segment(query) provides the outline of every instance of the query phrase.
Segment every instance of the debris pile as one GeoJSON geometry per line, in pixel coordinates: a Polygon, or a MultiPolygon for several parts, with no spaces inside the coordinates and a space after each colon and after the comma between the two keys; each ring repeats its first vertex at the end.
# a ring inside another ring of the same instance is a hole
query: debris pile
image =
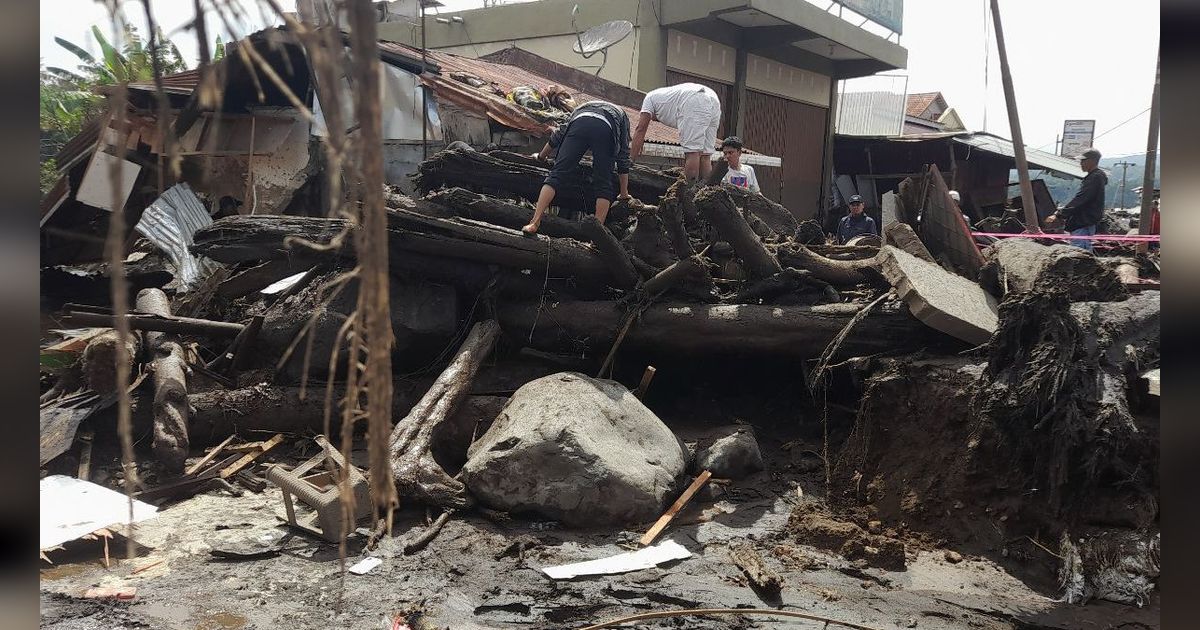
{"type": "MultiPolygon", "coordinates": [[[[1064,587],[1073,601],[1099,597],[1144,604],[1156,572],[1146,568],[1133,584],[1095,549],[1104,536],[1157,540],[1157,420],[1139,376],[1158,362],[1158,292],[1131,289],[1114,268],[1079,250],[1012,238],[979,252],[960,218],[946,216],[940,200],[904,197],[880,244],[829,245],[820,227],[757,193],[720,185],[697,185],[640,165],[631,174],[632,200],[615,203],[605,225],[580,213],[591,206],[588,165],[557,193],[558,207],[533,238],[521,234],[548,166],[517,153],[451,148],[421,163],[413,198],[392,189],[385,194],[394,376],[390,462],[401,508],[441,508],[394,546],[398,556],[420,553],[456,515],[484,517],[502,529],[515,521],[555,522],[567,528],[632,527],[643,551],[544,568],[553,579],[630,571],[691,558],[692,551],[658,537],[736,511],[738,492],[785,478],[826,477],[828,501],[803,497],[775,531],[741,541],[728,551],[742,584],[773,606],[792,585],[768,549],[805,544],[854,564],[845,571],[904,571],[920,549],[953,545],[965,554],[1017,556],[1025,541],[1059,545],[1064,587]],[[770,427],[737,425],[693,448],[663,410],[692,395],[672,372],[688,365],[739,380],[762,410],[776,397],[804,407],[803,425],[821,428],[815,465],[780,467],[782,453],[770,427]],[[754,369],[784,371],[776,391],[755,382],[754,369]]],[[[114,314],[102,297],[62,309],[65,322],[84,326],[44,350],[51,361],[42,405],[42,463],[47,472],[69,472],[78,462],[77,435],[115,436],[115,362],[124,361],[138,377],[132,385],[134,433],[145,435],[138,501],[165,505],[214,488],[233,494],[278,490],[289,527],[325,541],[360,540],[367,550],[388,548],[390,522],[370,522],[369,476],[361,470],[359,419],[345,410],[346,359],[362,349],[348,332],[357,299],[355,225],[349,219],[293,214],[235,214],[206,221],[178,221],[186,250],[163,252],[173,281],[136,292],[136,308],[126,318],[136,337],[124,345],[110,330],[114,314]]],[[[1157,543],[1127,546],[1157,557],[1157,543]]],[[[380,571],[372,562],[356,566],[365,577],[380,571]]]]}

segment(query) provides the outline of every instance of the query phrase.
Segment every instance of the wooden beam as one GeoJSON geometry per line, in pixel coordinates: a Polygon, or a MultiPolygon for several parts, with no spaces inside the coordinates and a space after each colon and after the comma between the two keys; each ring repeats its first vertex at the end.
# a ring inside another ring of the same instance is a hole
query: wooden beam
{"type": "Polygon", "coordinates": [[[713,474],[708,470],[703,470],[683,493],[646,533],[640,540],[641,546],[650,546],[678,513],[709,480],[713,474]]]}
{"type": "Polygon", "coordinates": [[[259,449],[246,454],[232,464],[221,470],[218,476],[222,479],[226,479],[232,476],[251,463],[260,456],[264,454],[283,441],[284,437],[282,433],[279,433],[274,436],[262,444],[259,449]]]}

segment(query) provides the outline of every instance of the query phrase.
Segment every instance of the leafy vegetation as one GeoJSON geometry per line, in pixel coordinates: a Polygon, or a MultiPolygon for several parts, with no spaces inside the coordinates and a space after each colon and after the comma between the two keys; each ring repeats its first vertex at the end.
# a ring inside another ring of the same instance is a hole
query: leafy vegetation
{"type": "MultiPolygon", "coordinates": [[[[57,178],[52,159],[67,141],[79,133],[88,121],[103,110],[103,96],[95,90],[98,86],[153,80],[155,61],[164,75],[188,70],[188,66],[176,45],[164,36],[160,28],[156,33],[156,45],[152,46],[142,38],[135,27],[125,24],[121,47],[115,46],[106,39],[98,26],[93,26],[91,32],[100,53],[98,57],[88,52],[81,46],[59,37],[54,38],[57,44],[73,54],[80,63],[73,69],[51,66],[42,68],[40,80],[41,188],[43,195],[57,178]]],[[[226,47],[218,35],[214,48],[214,62],[224,57],[226,47]]]]}

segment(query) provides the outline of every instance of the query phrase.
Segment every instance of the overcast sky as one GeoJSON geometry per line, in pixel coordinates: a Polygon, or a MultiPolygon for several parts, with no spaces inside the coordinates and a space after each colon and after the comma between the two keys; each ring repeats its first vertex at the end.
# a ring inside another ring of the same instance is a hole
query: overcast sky
{"type": "MultiPolygon", "coordinates": [[[[1159,33],[1159,2],[1140,0],[1001,0],[1002,19],[1026,145],[1051,151],[1065,119],[1096,119],[1097,145],[1106,157],[1144,152],[1159,33]]],[[[984,130],[1011,138],[987,0],[907,0],[904,4],[904,32],[899,42],[909,50],[908,68],[893,74],[906,75],[908,92],[941,91],[969,129],[984,130]]],[[[95,51],[89,31],[93,23],[110,33],[105,7],[94,0],[41,0],[40,51],[45,64],[74,68],[75,58],[53,42],[56,35],[95,51]]],[[[160,0],[153,3],[155,16],[192,64],[197,50],[194,33],[178,31],[192,18],[191,1],[160,0]]],[[[233,0],[249,9],[246,21],[232,26],[239,37],[274,22],[259,11],[255,0],[233,0]]],[[[134,25],[145,24],[140,1],[129,0],[121,4],[134,25]]],[[[444,0],[443,13],[482,6],[483,0],[444,0]]],[[[208,17],[210,39],[219,31],[227,41],[231,34],[218,18],[208,17]]],[[[295,0],[278,0],[285,10],[294,10],[295,0]]],[[[824,8],[830,0],[807,0],[824,8]]],[[[887,32],[869,23],[865,28],[881,33],[887,32]]]]}

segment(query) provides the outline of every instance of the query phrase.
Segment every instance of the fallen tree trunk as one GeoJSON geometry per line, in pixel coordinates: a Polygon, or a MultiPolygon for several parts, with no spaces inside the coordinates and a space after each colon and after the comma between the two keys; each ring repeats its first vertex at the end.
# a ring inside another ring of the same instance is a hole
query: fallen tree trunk
{"type": "Polygon", "coordinates": [[[1125,299],[1129,294],[1116,273],[1091,254],[1073,246],[1063,244],[1047,246],[1025,238],[1008,238],[993,245],[984,252],[984,264],[980,271],[980,284],[995,296],[1002,297],[1009,293],[1025,293],[1036,290],[1064,291],[1070,301],[1112,301],[1125,299]]]}
{"type": "MultiPolygon", "coordinates": [[[[449,149],[439,152],[422,163],[413,179],[422,196],[442,187],[459,187],[478,192],[503,191],[535,202],[549,170],[549,164],[537,165],[504,151],[481,152],[458,149],[449,149]]],[[[591,160],[584,160],[575,171],[556,191],[555,203],[560,207],[575,211],[588,211],[594,208],[594,194],[589,182],[592,175],[591,160]]],[[[676,179],[646,166],[633,165],[629,174],[629,193],[644,203],[655,204],[676,179]]]]}
{"type": "MultiPolygon", "coordinates": [[[[144,337],[144,351],[147,357],[153,357],[150,368],[153,373],[154,389],[153,416],[153,452],[161,464],[171,473],[181,473],[185,466],[189,445],[188,425],[190,407],[188,397],[187,377],[189,372],[182,347],[175,339],[162,332],[147,332],[144,337]]],[[[137,295],[136,308],[140,311],[166,317],[170,317],[170,301],[161,289],[144,289],[137,295]]]]}
{"type": "MultiPolygon", "coordinates": [[[[475,193],[461,187],[431,191],[423,200],[444,208],[453,214],[465,218],[473,219],[512,229],[521,229],[533,218],[533,210],[507,201],[475,193]]],[[[581,241],[587,240],[579,222],[566,219],[557,216],[545,215],[537,232],[546,236],[569,238],[581,241]]]]}
{"type": "Polygon", "coordinates": [[[769,277],[782,271],[780,263],[763,244],[759,238],[752,230],[738,210],[729,194],[721,187],[706,187],[696,194],[696,206],[707,221],[712,224],[723,239],[727,241],[744,264],[751,277],[757,279],[769,277]]]}
{"type": "Polygon", "coordinates": [[[467,394],[471,383],[482,362],[491,352],[501,329],[493,319],[475,324],[452,363],[446,368],[421,399],[395,426],[389,440],[390,455],[397,491],[400,496],[449,509],[462,509],[470,506],[474,502],[462,483],[448,475],[432,454],[435,433],[443,422],[453,414],[467,394]]]}
{"type": "MultiPolygon", "coordinates": [[[[831,304],[807,307],[756,305],[700,305],[674,302],[654,305],[645,310],[628,332],[624,341],[625,347],[636,346],[657,352],[695,355],[718,354],[764,355],[803,358],[815,358],[862,307],[856,304],[831,304]]],[[[564,302],[554,304],[510,303],[498,306],[498,316],[507,336],[543,350],[608,352],[628,310],[616,301],[564,302]]],[[[846,354],[868,354],[919,347],[931,333],[902,307],[893,302],[874,311],[857,325],[842,347],[846,354]]]]}
{"type": "Polygon", "coordinates": [[[589,214],[581,223],[584,231],[608,267],[612,280],[612,286],[622,290],[629,290],[635,287],[640,278],[627,252],[613,234],[597,220],[595,216],[589,214]]]}
{"type": "Polygon", "coordinates": [[[836,260],[817,254],[802,244],[791,247],[781,248],[778,252],[779,260],[787,266],[810,271],[814,277],[834,285],[842,286],[855,285],[875,279],[868,274],[872,271],[879,272],[882,262],[881,253],[870,259],[852,260],[836,260]]]}
{"type": "Polygon", "coordinates": [[[785,236],[793,236],[797,231],[799,224],[794,215],[783,206],[767,198],[760,193],[752,192],[747,189],[726,184],[721,186],[729,192],[736,205],[764,222],[772,231],[785,236]]]}
{"type": "Polygon", "coordinates": [[[683,214],[683,203],[680,197],[681,193],[678,185],[671,187],[667,193],[662,199],[659,208],[659,214],[677,259],[682,260],[692,256],[695,252],[691,245],[683,214]]]}
{"type": "MultiPolygon", "coordinates": [[[[389,264],[395,270],[413,261],[406,254],[495,265],[519,271],[531,270],[533,275],[572,279],[584,292],[600,290],[611,281],[608,267],[593,246],[570,239],[539,236],[532,240],[517,231],[467,219],[430,217],[410,210],[389,208],[389,264]]],[[[194,251],[220,262],[230,263],[284,257],[297,252],[305,256],[353,259],[355,255],[347,221],[340,219],[271,215],[225,217],[196,232],[194,251]],[[305,247],[303,241],[320,245],[317,249],[305,247]],[[332,239],[344,231],[346,235],[336,242],[332,239]]]]}

